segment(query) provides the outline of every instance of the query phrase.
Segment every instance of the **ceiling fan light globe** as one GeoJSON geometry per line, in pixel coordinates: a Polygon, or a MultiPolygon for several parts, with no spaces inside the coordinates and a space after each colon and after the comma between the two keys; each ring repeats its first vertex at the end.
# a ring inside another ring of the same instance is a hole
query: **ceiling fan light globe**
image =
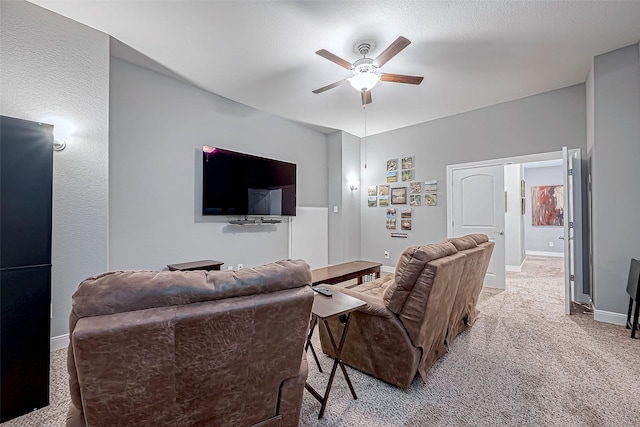
{"type": "Polygon", "coordinates": [[[359,73],[348,79],[351,86],[355,89],[359,91],[366,91],[370,90],[377,84],[380,79],[379,74],[373,73],[359,73]]]}

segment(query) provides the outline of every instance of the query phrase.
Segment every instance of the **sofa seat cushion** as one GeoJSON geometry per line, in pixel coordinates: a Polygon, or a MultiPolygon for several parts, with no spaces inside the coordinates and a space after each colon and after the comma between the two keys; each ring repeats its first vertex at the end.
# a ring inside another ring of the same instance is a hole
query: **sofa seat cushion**
{"type": "Polygon", "coordinates": [[[367,306],[361,308],[358,310],[371,315],[388,318],[396,316],[385,306],[383,299],[383,295],[387,287],[395,281],[393,275],[390,275],[368,282],[353,288],[343,288],[333,285],[323,285],[335,291],[338,291],[350,296],[357,298],[367,303],[367,306]]]}

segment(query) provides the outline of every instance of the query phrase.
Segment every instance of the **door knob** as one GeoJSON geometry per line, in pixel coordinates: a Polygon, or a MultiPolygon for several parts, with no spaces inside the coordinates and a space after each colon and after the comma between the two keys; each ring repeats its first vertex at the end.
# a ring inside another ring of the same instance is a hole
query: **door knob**
{"type": "Polygon", "coordinates": [[[495,231],[493,232],[500,235],[504,235],[504,231],[495,231]]]}

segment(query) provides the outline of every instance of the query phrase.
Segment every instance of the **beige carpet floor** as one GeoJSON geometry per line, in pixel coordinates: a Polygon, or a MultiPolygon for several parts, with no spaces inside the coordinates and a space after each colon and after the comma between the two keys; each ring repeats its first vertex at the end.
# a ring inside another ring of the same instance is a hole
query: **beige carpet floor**
{"type": "MultiPolygon", "coordinates": [[[[563,292],[562,259],[529,257],[521,273],[508,273],[506,291],[483,289],[478,306],[482,313],[474,326],[456,339],[449,352],[432,367],[425,384],[418,376],[408,390],[402,390],[347,367],[359,400],[353,400],[340,371],[336,377],[324,418],[317,420],[320,404],[305,391],[300,426],[621,426],[640,426],[640,340],[631,340],[625,327],[596,322],[580,306],[572,316],[563,315],[563,292]]],[[[51,405],[47,407],[0,425],[4,427],[63,426],[69,398],[66,384],[65,349],[51,353],[51,405]]],[[[318,390],[323,390],[331,363],[330,358],[320,355],[324,373],[319,373],[311,357],[308,381],[318,390]]],[[[314,346],[319,349],[318,337],[314,334],[314,346]]]]}

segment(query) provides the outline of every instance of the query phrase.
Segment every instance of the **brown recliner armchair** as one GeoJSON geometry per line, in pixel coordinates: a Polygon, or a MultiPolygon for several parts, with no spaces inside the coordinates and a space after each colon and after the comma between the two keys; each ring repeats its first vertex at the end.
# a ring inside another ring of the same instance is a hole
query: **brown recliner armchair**
{"type": "Polygon", "coordinates": [[[68,363],[72,403],[69,410],[67,426],[180,426],[203,425],[248,426],[297,426],[307,372],[307,363],[303,352],[314,294],[308,285],[311,281],[310,267],[303,261],[287,260],[236,272],[164,272],[132,271],[108,273],[82,282],[72,298],[68,363]]]}
{"type": "MultiPolygon", "coordinates": [[[[340,291],[365,301],[368,305],[352,313],[348,332],[342,353],[343,363],[382,380],[405,389],[409,387],[418,371],[424,380],[427,372],[438,358],[447,352],[445,340],[452,308],[465,264],[465,255],[458,252],[451,242],[414,246],[406,249],[400,257],[394,275],[380,278],[363,284],[352,289],[339,289],[340,291]]],[[[330,356],[335,356],[325,328],[321,324],[320,337],[323,351],[330,356]]],[[[338,318],[328,320],[333,336],[340,336],[343,327],[338,318]]]]}

